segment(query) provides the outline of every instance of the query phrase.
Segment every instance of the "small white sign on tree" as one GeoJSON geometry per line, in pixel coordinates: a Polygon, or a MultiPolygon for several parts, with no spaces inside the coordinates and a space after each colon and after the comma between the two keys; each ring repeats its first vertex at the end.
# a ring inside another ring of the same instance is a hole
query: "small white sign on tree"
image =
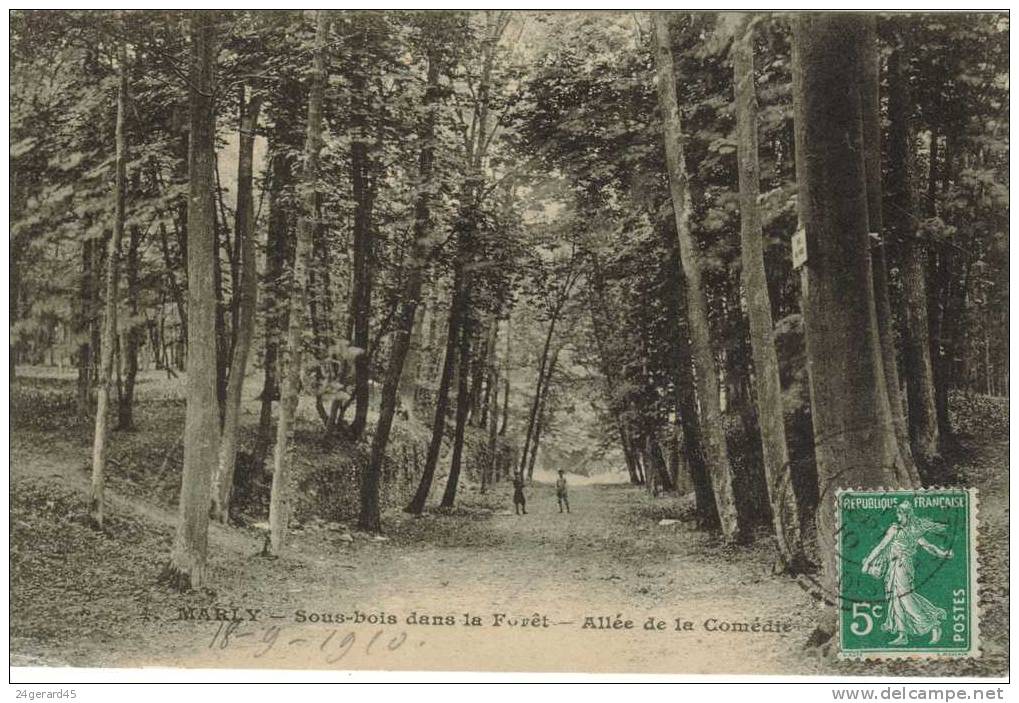
{"type": "Polygon", "coordinates": [[[794,270],[800,268],[807,262],[807,248],[805,230],[801,228],[796,231],[793,236],[791,245],[792,249],[792,262],[794,270]]]}

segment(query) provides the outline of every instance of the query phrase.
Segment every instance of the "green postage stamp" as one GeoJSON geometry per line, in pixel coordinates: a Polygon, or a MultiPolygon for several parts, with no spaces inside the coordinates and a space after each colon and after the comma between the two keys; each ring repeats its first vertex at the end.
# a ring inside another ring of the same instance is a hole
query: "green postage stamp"
{"type": "Polygon", "coordinates": [[[973,657],[979,655],[976,530],[977,489],[937,488],[910,490],[841,490],[837,495],[837,529],[840,656],[850,658],[877,658],[949,656],[973,657]]]}

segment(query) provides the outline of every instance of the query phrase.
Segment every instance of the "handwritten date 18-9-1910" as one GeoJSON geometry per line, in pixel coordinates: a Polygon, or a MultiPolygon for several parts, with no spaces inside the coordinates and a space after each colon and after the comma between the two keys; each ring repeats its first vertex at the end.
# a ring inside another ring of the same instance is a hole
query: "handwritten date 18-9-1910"
{"type": "Polygon", "coordinates": [[[300,649],[312,654],[318,653],[326,664],[333,664],[341,661],[356,648],[360,648],[364,656],[395,652],[408,645],[416,647],[424,646],[425,642],[419,640],[409,643],[406,631],[399,631],[394,634],[379,629],[369,636],[365,633],[345,632],[338,629],[325,630],[312,636],[294,631],[288,633],[285,627],[278,625],[267,625],[255,628],[247,627],[242,621],[220,622],[207,648],[222,650],[230,649],[247,650],[253,658],[261,658],[273,651],[300,649]]]}

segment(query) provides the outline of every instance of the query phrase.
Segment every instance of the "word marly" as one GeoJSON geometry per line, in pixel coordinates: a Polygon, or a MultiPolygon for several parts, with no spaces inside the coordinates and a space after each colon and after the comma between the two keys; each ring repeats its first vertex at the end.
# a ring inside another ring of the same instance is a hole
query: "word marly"
{"type": "Polygon", "coordinates": [[[581,629],[596,630],[631,630],[639,628],[648,631],[662,632],[668,630],[680,632],[690,632],[700,629],[708,632],[764,634],[782,634],[791,632],[795,627],[787,622],[755,619],[751,621],[727,621],[716,618],[707,618],[699,626],[693,621],[677,617],[668,621],[651,615],[640,625],[633,619],[624,618],[621,613],[614,616],[589,616],[585,618],[581,629]]]}
{"type": "Polygon", "coordinates": [[[214,606],[216,607],[179,607],[176,620],[184,621],[241,622],[239,621],[257,622],[262,609],[214,606]]]}

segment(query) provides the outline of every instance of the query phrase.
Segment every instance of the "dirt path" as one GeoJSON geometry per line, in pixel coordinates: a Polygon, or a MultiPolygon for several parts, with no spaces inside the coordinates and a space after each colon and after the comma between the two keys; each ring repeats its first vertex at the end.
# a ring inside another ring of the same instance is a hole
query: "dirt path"
{"type": "MultiPolygon", "coordinates": [[[[472,492],[461,498],[462,510],[413,518],[395,511],[386,515],[387,540],[355,534],[350,542],[343,531],[305,529],[293,535],[291,554],[279,561],[257,557],[261,543],[258,531],[212,528],[214,592],[174,596],[153,585],[153,574],[138,574],[134,602],[93,602],[96,629],[62,641],[36,643],[31,663],[64,662],[79,665],[328,668],[726,673],[821,673],[834,667],[802,649],[818,615],[818,605],[791,580],[771,574],[772,556],[766,544],[730,548],[686,523],[658,524],[669,503],[628,486],[592,485],[571,487],[572,514],[559,514],[551,485],[535,485],[529,492],[529,515],[513,516],[508,485],[495,487],[502,511],[483,510],[472,492]],[[217,607],[259,610],[255,621],[226,624],[201,620],[217,607]],[[129,628],[112,635],[95,635],[118,606],[132,620],[129,628]],[[180,620],[181,609],[194,608],[194,620],[180,620]],[[651,617],[662,629],[644,629],[651,617]]],[[[989,546],[1007,538],[1007,443],[981,447],[967,467],[972,479],[987,496],[981,500],[982,536],[989,546]]],[[[12,453],[13,476],[54,481],[83,493],[87,486],[80,450],[66,441],[16,443],[12,453]]],[[[111,511],[132,514],[154,524],[166,534],[154,549],[166,549],[176,516],[145,501],[110,492],[111,511]]],[[[1007,658],[1007,623],[1000,634],[985,628],[985,653],[1007,658]]],[[[1007,574],[1007,555],[981,565],[1007,574]]]]}
{"type": "MultiPolygon", "coordinates": [[[[189,622],[161,622],[157,661],[175,665],[464,669],[558,671],[809,672],[816,666],[800,649],[812,626],[812,602],[794,583],[768,575],[769,563],[748,553],[726,556],[711,539],[683,525],[660,526],[651,517],[640,522],[640,510],[648,498],[630,487],[589,486],[572,489],[573,513],[559,514],[550,487],[535,486],[528,515],[432,516],[416,519],[390,515],[391,539],[339,542],[327,532],[296,537],[293,558],[278,562],[253,559],[243,584],[230,584],[230,591],[250,594],[223,604],[263,609],[258,622],[235,625],[226,646],[221,638],[209,649],[218,624],[189,622]],[[783,632],[760,633],[720,631],[728,623],[778,623],[783,632]],[[651,615],[664,622],[662,631],[643,629],[651,615]],[[333,623],[300,623],[300,610],[309,621],[312,613],[333,623]],[[609,629],[583,628],[586,618],[611,625],[609,629]],[[360,614],[378,622],[390,617],[395,623],[356,622],[360,614]],[[691,623],[687,631],[675,631],[677,618],[691,623]],[[466,625],[465,613],[478,618],[481,625],[466,625]],[[622,629],[611,629],[612,621],[624,623],[622,629]]],[[[150,646],[119,664],[154,663],[150,646]]]]}

